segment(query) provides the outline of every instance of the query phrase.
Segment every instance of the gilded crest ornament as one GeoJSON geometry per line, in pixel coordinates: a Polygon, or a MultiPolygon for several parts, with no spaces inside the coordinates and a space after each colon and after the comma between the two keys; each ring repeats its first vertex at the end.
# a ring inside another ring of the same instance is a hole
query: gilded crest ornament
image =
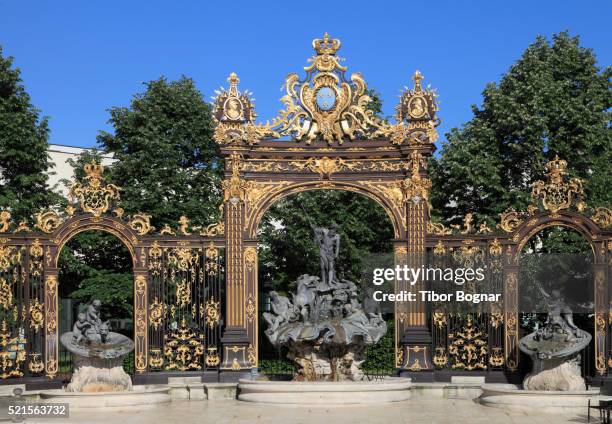
{"type": "Polygon", "coordinates": [[[346,139],[354,140],[368,134],[369,130],[375,130],[381,122],[367,107],[371,99],[367,94],[367,85],[361,75],[357,73],[353,74],[347,79],[345,75],[346,67],[340,65],[340,59],[336,54],[341,45],[339,40],[333,39],[326,33],[323,38],[312,40],[316,55],[311,58],[311,65],[304,68],[306,75],[302,80],[297,74],[290,74],[287,78],[285,84],[287,94],[281,100],[285,105],[285,110],[280,112],[280,116],[273,121],[272,126],[275,132],[282,136],[290,136],[297,140],[303,140],[308,144],[319,138],[330,144],[336,142],[341,145],[346,139]]]}
{"type": "Polygon", "coordinates": [[[214,99],[214,118],[217,125],[213,136],[214,140],[221,144],[237,144],[244,143],[251,145],[259,142],[260,138],[277,135],[268,126],[262,124],[258,125],[254,124],[256,116],[253,100],[250,93],[246,91],[241,93],[238,89],[239,79],[235,73],[231,73],[227,80],[230,85],[228,90],[217,91],[214,99]]]}
{"type": "Polygon", "coordinates": [[[396,109],[397,113],[396,117],[398,122],[415,120],[420,120],[425,121],[434,119],[437,108],[435,100],[437,95],[432,90],[423,90],[421,82],[423,80],[423,76],[419,70],[416,70],[412,78],[414,85],[413,89],[407,89],[402,93],[400,103],[396,109]]]}
{"type": "Polygon", "coordinates": [[[578,200],[576,205],[579,210],[584,209],[584,204],[580,199],[583,194],[583,190],[582,181],[578,178],[566,178],[567,172],[567,162],[561,159],[556,155],[554,159],[548,162],[545,166],[547,170],[547,181],[538,181],[533,184],[531,194],[534,201],[540,200],[542,205],[545,210],[555,213],[561,210],[570,208],[573,204],[574,200],[578,200]]]}
{"type": "Polygon", "coordinates": [[[396,124],[382,123],[374,134],[375,135],[387,137],[395,144],[402,144],[405,142],[412,146],[419,146],[433,143],[439,138],[435,128],[440,124],[440,120],[435,115],[438,109],[436,101],[437,94],[433,91],[429,89],[423,90],[421,82],[423,78],[422,74],[417,70],[412,77],[414,84],[412,89],[406,88],[400,98],[400,102],[396,107],[396,124]]]}
{"type": "Polygon", "coordinates": [[[104,184],[103,177],[104,167],[92,160],[92,162],[84,166],[85,176],[84,183],[78,182],[74,183],[70,189],[70,197],[79,201],[81,209],[87,213],[92,213],[96,218],[108,211],[111,205],[111,200],[120,200],[120,188],[113,184],[104,184]]]}

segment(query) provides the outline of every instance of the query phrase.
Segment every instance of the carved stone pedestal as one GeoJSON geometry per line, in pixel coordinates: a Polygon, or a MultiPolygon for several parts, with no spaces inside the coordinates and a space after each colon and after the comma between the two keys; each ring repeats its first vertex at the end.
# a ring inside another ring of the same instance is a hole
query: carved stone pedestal
{"type": "Polygon", "coordinates": [[[66,389],[69,392],[111,392],[128,391],[132,390],[132,382],[130,377],[122,368],[123,356],[118,358],[106,359],[91,357],[82,357],[74,355],[74,366],[75,370],[70,383],[66,389]]]}
{"type": "Polygon", "coordinates": [[[523,382],[523,389],[528,390],[561,391],[582,391],[586,390],[585,382],[581,375],[580,362],[580,356],[576,356],[570,360],[566,358],[544,359],[533,357],[533,367],[531,373],[526,376],[523,382]]]}
{"type": "Polygon", "coordinates": [[[287,357],[299,366],[298,375],[294,380],[299,381],[341,381],[346,380],[359,381],[363,379],[364,375],[360,368],[365,359],[364,354],[365,345],[361,345],[353,344],[342,346],[327,345],[320,342],[293,342],[288,345],[289,351],[287,357]]]}

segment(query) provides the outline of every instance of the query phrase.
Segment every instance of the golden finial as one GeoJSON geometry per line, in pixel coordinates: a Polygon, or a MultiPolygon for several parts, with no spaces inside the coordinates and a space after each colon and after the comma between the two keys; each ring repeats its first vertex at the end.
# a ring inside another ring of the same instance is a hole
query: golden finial
{"type": "Polygon", "coordinates": [[[237,85],[240,81],[236,73],[234,72],[232,72],[227,79],[227,80],[230,84],[231,85],[237,85]]]}
{"type": "Polygon", "coordinates": [[[423,76],[419,70],[416,70],[413,76],[412,75],[412,79],[415,83],[414,87],[414,91],[420,91],[422,90],[421,85],[421,81],[423,78],[423,76]]]}

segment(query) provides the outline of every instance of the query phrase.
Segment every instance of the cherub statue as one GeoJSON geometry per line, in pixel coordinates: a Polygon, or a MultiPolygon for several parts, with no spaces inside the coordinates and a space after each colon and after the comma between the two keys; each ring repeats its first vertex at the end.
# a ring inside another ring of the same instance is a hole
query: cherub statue
{"type": "Polygon", "coordinates": [[[98,332],[100,327],[102,323],[100,315],[101,301],[96,298],[89,306],[87,310],[86,319],[96,330],[98,332]]]}
{"type": "Polygon", "coordinates": [[[82,312],[77,315],[77,319],[73,326],[72,332],[76,343],[79,343],[85,339],[85,334],[88,329],[92,326],[86,319],[86,314],[82,312]]]}

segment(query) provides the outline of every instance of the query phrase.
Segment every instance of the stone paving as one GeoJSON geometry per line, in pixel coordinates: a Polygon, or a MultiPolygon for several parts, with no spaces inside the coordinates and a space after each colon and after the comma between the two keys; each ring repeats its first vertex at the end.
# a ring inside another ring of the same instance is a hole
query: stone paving
{"type": "MultiPolygon", "coordinates": [[[[303,423],[326,424],[383,424],[406,423],[423,424],[428,423],[477,424],[481,423],[492,424],[520,423],[543,424],[586,423],[586,414],[579,417],[570,417],[537,414],[531,415],[512,413],[479,405],[472,400],[460,399],[415,399],[407,401],[380,405],[327,407],[288,406],[256,404],[231,400],[223,401],[173,401],[169,405],[140,410],[122,410],[89,412],[73,411],[69,420],[48,419],[40,422],[54,424],[62,422],[74,423],[137,424],[173,423],[184,424],[196,423],[201,424],[299,424],[303,423]]],[[[27,423],[36,422],[28,419],[27,423]]]]}

